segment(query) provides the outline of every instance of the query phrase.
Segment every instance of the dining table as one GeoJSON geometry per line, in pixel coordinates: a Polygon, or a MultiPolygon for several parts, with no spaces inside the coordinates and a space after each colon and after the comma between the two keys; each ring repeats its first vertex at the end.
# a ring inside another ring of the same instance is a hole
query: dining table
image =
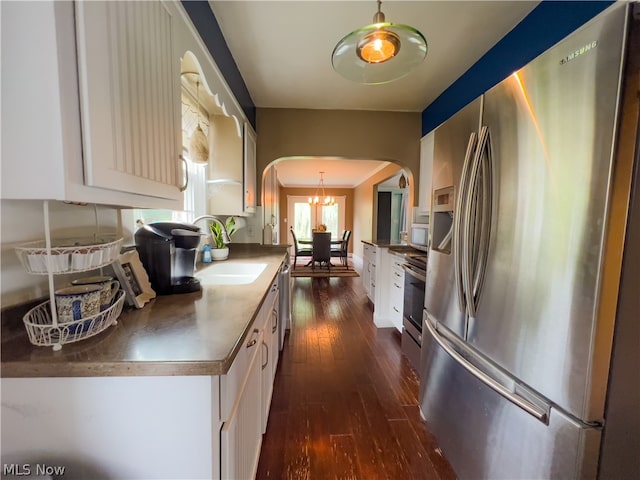
{"type": "MultiPolygon", "coordinates": [[[[313,243],[312,239],[308,238],[302,238],[304,239],[299,239],[297,240],[298,244],[303,245],[313,245],[313,243]]],[[[332,239],[331,242],[331,246],[337,245],[341,245],[343,241],[342,239],[332,239]]],[[[305,266],[309,266],[312,264],[313,260],[312,260],[308,262],[305,266]]],[[[330,266],[334,266],[333,264],[330,266]]]]}

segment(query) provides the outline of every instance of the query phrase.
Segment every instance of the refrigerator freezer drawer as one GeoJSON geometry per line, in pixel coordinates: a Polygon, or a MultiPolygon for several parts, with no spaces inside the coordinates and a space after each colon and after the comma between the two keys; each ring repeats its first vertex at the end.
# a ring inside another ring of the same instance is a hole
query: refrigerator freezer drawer
{"type": "Polygon", "coordinates": [[[551,407],[547,425],[505,399],[466,370],[437,344],[427,330],[423,334],[423,350],[420,392],[421,411],[444,454],[453,467],[459,478],[479,479],[580,478],[596,478],[597,462],[601,431],[579,423],[551,407]]]}

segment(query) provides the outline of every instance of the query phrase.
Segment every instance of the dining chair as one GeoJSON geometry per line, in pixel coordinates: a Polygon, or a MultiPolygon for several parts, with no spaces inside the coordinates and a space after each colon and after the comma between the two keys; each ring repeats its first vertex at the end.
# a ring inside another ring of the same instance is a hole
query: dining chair
{"type": "Polygon", "coordinates": [[[316,261],[321,268],[324,262],[330,271],[331,266],[331,236],[330,232],[313,232],[312,243],[312,270],[315,270],[316,261]]]}
{"type": "Polygon", "coordinates": [[[297,238],[294,232],[293,227],[290,227],[290,232],[293,238],[294,248],[294,256],[293,269],[297,268],[296,267],[298,257],[312,257],[312,248],[308,247],[300,248],[298,242],[297,238]]]}
{"type": "Polygon", "coordinates": [[[342,265],[348,268],[348,246],[351,234],[351,230],[344,230],[341,242],[338,244],[333,246],[331,252],[331,257],[339,257],[342,265]]]}

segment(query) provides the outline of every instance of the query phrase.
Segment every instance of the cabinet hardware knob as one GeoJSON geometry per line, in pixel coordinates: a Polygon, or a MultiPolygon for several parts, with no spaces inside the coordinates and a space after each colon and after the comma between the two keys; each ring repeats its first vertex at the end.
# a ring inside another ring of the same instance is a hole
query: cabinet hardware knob
{"type": "MultiPolygon", "coordinates": [[[[255,338],[253,338],[247,343],[246,348],[250,348],[257,344],[257,339],[255,338]]],[[[258,329],[254,329],[253,332],[255,334],[259,334],[259,330],[258,329]]]]}

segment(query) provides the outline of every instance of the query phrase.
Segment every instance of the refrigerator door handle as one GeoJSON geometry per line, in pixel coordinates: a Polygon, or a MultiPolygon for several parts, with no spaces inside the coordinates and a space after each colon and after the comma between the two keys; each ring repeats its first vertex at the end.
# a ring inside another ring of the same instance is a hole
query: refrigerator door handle
{"type": "Polygon", "coordinates": [[[478,247],[477,256],[473,281],[473,291],[471,296],[473,299],[473,309],[474,317],[477,310],[482,286],[487,266],[492,216],[493,186],[492,170],[493,162],[491,144],[491,136],[488,129],[485,125],[481,130],[479,146],[478,149],[481,160],[479,164],[481,184],[479,186],[481,194],[480,213],[479,217],[480,223],[480,237],[477,243],[478,247]]]}
{"type": "Polygon", "coordinates": [[[444,337],[440,334],[432,323],[430,316],[425,311],[425,316],[424,323],[429,333],[439,346],[459,364],[479,380],[509,401],[522,409],[543,423],[548,424],[548,414],[549,408],[543,408],[509,389],[480,369],[464,357],[451,345],[449,340],[444,337]]]}
{"type": "Polygon", "coordinates": [[[460,184],[455,205],[453,239],[453,252],[454,256],[453,261],[455,270],[456,290],[460,311],[464,313],[466,308],[465,301],[465,295],[463,287],[463,270],[462,243],[461,233],[465,208],[465,199],[467,196],[469,171],[472,158],[476,144],[477,136],[476,132],[470,133],[461,176],[460,184]]]}
{"type": "Polygon", "coordinates": [[[481,210],[483,201],[482,197],[483,193],[481,187],[479,191],[478,180],[480,175],[484,149],[486,144],[488,130],[485,125],[481,130],[478,140],[478,145],[475,151],[471,165],[471,170],[469,174],[467,201],[464,206],[462,241],[462,286],[466,296],[466,304],[468,313],[472,317],[476,316],[476,306],[472,281],[478,269],[476,263],[478,260],[478,243],[479,239],[474,238],[477,234],[475,232],[479,218],[482,214],[481,210]],[[478,200],[476,206],[471,200],[475,198],[478,200]]]}

